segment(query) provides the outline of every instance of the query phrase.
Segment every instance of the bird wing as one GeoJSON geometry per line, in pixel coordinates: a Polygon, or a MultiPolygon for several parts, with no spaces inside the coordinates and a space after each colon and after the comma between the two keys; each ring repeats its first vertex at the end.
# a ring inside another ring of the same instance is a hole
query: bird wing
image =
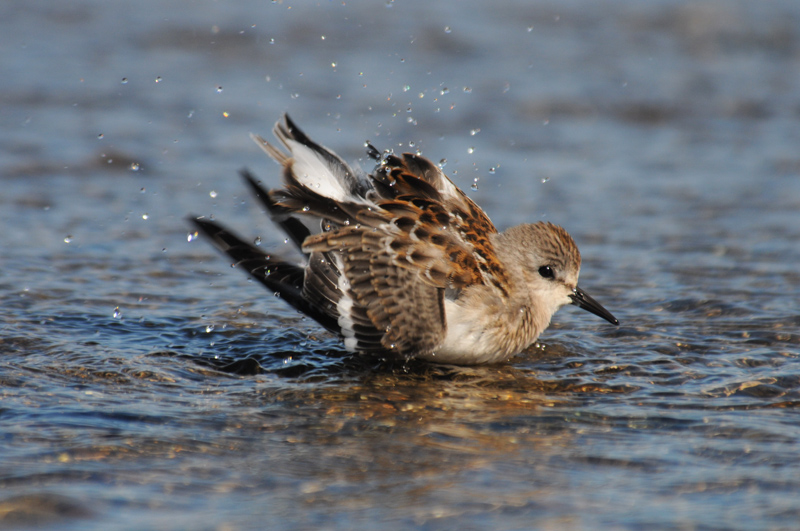
{"type": "Polygon", "coordinates": [[[451,262],[449,276],[453,283],[450,287],[462,288],[477,283],[492,285],[507,297],[508,276],[497,258],[490,236],[498,232],[486,213],[448,178],[440,168],[427,159],[417,155],[406,153],[401,157],[389,156],[371,176],[379,193],[391,202],[379,202],[383,208],[400,212],[410,205],[416,207],[403,222],[409,226],[409,233],[435,246],[444,243],[446,253],[451,262]],[[445,232],[455,237],[440,239],[441,232],[445,232]]]}
{"type": "Polygon", "coordinates": [[[352,319],[368,322],[384,334],[381,341],[384,348],[410,354],[434,351],[444,337],[447,325],[444,310],[445,291],[457,292],[472,285],[505,279],[504,271],[496,259],[489,235],[497,231],[487,216],[429,161],[411,153],[399,157],[390,157],[371,175],[375,188],[373,194],[367,194],[374,204],[365,208],[363,204],[331,201],[304,187],[290,182],[282,193],[282,207],[314,216],[335,219],[336,223],[327,231],[307,237],[303,245],[303,252],[327,253],[342,261],[339,268],[346,282],[343,288],[353,305],[347,307],[352,319]]]}
{"type": "MultiPolygon", "coordinates": [[[[440,168],[418,154],[387,155],[368,177],[356,173],[333,152],[311,141],[286,115],[273,132],[288,154],[256,136],[255,141],[283,167],[284,187],[265,192],[251,176],[244,174],[259,199],[266,205],[272,219],[286,231],[307,257],[301,293],[282,294],[296,309],[305,304],[304,311],[345,338],[345,345],[352,350],[392,350],[404,355],[434,352],[446,334],[445,297],[453,298],[472,285],[493,285],[506,296],[507,277],[492,247],[491,235],[498,232],[484,212],[444,175],[440,168]],[[314,235],[306,230],[299,217],[319,220],[322,231],[314,235]]],[[[297,277],[289,284],[297,291],[297,277]]],[[[378,151],[370,146],[373,158],[378,151]]]]}

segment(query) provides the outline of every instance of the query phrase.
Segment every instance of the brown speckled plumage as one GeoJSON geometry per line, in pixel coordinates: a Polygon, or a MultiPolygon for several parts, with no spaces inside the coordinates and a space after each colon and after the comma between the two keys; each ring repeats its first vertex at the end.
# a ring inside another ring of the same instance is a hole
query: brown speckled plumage
{"type": "Polygon", "coordinates": [[[371,145],[369,154],[380,161],[371,175],[358,175],[331,151],[311,141],[287,116],[275,126],[274,133],[289,155],[257,136],[253,139],[283,167],[284,188],[265,191],[248,172],[243,175],[274,221],[285,231],[307,257],[303,267],[267,255],[218,224],[202,218],[192,220],[220,248],[285,300],[344,338],[346,348],[355,351],[388,351],[407,358],[414,357],[449,363],[473,364],[503,361],[535,341],[558,307],[571,302],[616,323],[611,315],[577,287],[581,259],[576,245],[565,229],[549,223],[522,224],[499,234],[487,215],[428,160],[415,154],[390,155],[382,159],[371,145]],[[321,230],[312,232],[302,220],[317,220],[321,230]]]}

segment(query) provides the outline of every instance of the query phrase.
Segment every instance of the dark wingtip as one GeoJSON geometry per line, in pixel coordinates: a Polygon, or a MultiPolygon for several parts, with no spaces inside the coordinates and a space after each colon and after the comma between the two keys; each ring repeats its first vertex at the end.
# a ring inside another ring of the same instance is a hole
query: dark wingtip
{"type": "Polygon", "coordinates": [[[381,162],[381,153],[371,142],[367,141],[366,143],[367,153],[367,157],[377,162],[381,162]]]}
{"type": "Polygon", "coordinates": [[[261,185],[256,177],[246,168],[243,168],[238,171],[250,188],[252,192],[267,210],[273,222],[280,226],[285,233],[289,236],[298,249],[302,251],[302,245],[306,237],[310,235],[310,230],[299,220],[291,216],[292,211],[277,205],[271,196],[269,191],[261,185]]]}
{"type": "Polygon", "coordinates": [[[267,190],[261,186],[258,179],[252,174],[248,168],[242,168],[238,171],[240,175],[246,182],[255,196],[269,209],[272,203],[269,199],[269,195],[267,190]]]}
{"type": "Polygon", "coordinates": [[[286,131],[289,133],[289,137],[297,141],[318,151],[324,151],[321,147],[310,139],[296,124],[289,116],[288,113],[284,113],[283,117],[286,131]]]}
{"type": "Polygon", "coordinates": [[[290,131],[296,130],[298,129],[296,125],[289,115],[288,112],[284,112],[282,116],[287,127],[290,131]]]}
{"type": "Polygon", "coordinates": [[[185,217],[185,220],[191,224],[196,228],[201,230],[207,234],[215,231],[212,229],[219,229],[220,227],[212,221],[208,219],[203,216],[199,216],[194,214],[190,214],[185,217]]]}

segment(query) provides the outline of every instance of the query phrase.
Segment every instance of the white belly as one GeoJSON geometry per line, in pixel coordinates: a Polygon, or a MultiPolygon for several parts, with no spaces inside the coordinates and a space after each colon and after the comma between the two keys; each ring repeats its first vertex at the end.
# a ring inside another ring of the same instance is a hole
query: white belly
{"type": "Polygon", "coordinates": [[[505,352],[494,336],[490,327],[481,325],[487,325],[492,321],[485,315],[479,315],[474,309],[468,308],[445,298],[445,314],[447,325],[447,332],[444,340],[434,353],[418,357],[438,363],[450,363],[462,365],[495,363],[504,361],[511,357],[515,352],[505,352]]]}

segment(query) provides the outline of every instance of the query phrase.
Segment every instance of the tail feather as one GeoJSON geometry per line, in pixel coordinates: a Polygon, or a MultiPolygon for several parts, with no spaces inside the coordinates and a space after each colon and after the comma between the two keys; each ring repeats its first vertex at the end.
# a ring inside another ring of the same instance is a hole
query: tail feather
{"type": "Polygon", "coordinates": [[[340,334],[341,330],[336,316],[323,311],[324,306],[318,306],[307,297],[304,288],[305,268],[282,260],[275,261],[268,255],[253,245],[242,240],[219,223],[199,217],[190,217],[189,220],[212,241],[216,248],[233,258],[235,266],[244,268],[249,274],[296,309],[314,319],[331,332],[340,334]]]}
{"type": "Polygon", "coordinates": [[[259,136],[251,135],[254,140],[268,155],[285,168],[284,177],[293,176],[294,180],[326,197],[339,201],[354,197],[362,197],[371,188],[365,179],[360,179],[352,169],[337,155],[332,151],[312,141],[285,113],[282,121],[277,122],[272,132],[283,146],[289,151],[290,155],[285,154],[259,136]]]}
{"type": "Polygon", "coordinates": [[[239,173],[249,185],[253,193],[266,208],[272,221],[281,227],[298,249],[302,249],[302,244],[306,237],[310,235],[310,229],[298,219],[292,216],[288,215],[289,211],[277,205],[270,195],[270,193],[261,186],[249,170],[243,168],[239,173]]]}
{"type": "MultiPolygon", "coordinates": [[[[354,283],[371,283],[371,278],[358,276],[339,247],[346,246],[362,266],[370,261],[362,255],[368,251],[357,247],[369,244],[371,250],[376,244],[370,239],[366,244],[361,233],[368,227],[375,229],[387,226],[403,229],[403,223],[414,225],[416,213],[424,206],[396,200],[403,194],[415,195],[413,201],[426,203],[440,199],[439,169],[412,155],[390,158],[374,176],[357,175],[336,153],[310,140],[285,114],[273,130],[279,144],[289,152],[284,152],[257,135],[250,135],[264,151],[283,167],[284,187],[271,190],[264,188],[249,170],[241,170],[240,174],[276,225],[280,227],[305,256],[304,264],[295,264],[267,254],[260,248],[243,240],[217,222],[202,218],[190,218],[190,222],[206,235],[218,249],[233,259],[236,266],[243,268],[253,277],[296,309],[320,323],[327,330],[344,338],[345,347],[352,351],[385,351],[389,327],[374,319],[375,305],[359,295],[375,289],[365,285],[356,289],[354,283]],[[331,236],[326,248],[304,247],[304,243],[318,233],[310,231],[309,220],[317,220],[321,226],[321,233],[331,236]]],[[[370,147],[369,155],[377,160],[380,155],[374,147],[370,147]]]]}
{"type": "Polygon", "coordinates": [[[360,213],[364,210],[364,205],[346,200],[338,201],[313,190],[296,181],[293,175],[288,175],[290,171],[286,170],[286,187],[269,191],[269,199],[273,204],[273,208],[285,216],[292,214],[299,214],[309,218],[323,220],[338,226],[346,226],[356,222],[360,213]]]}

